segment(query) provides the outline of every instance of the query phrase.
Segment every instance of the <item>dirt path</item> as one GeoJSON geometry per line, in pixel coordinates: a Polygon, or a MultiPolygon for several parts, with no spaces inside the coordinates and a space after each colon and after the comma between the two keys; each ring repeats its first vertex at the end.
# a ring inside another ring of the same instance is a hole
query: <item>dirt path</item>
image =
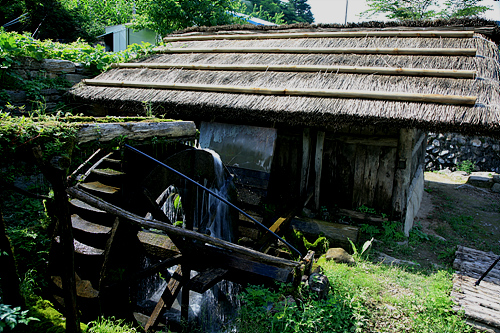
{"type": "Polygon", "coordinates": [[[423,266],[430,265],[448,266],[452,263],[457,245],[463,245],[487,252],[491,251],[500,255],[500,195],[487,189],[472,186],[466,183],[468,177],[455,174],[448,174],[432,172],[425,172],[425,190],[421,207],[415,221],[416,226],[410,237],[407,245],[399,245],[392,251],[394,256],[416,262],[423,266]]]}

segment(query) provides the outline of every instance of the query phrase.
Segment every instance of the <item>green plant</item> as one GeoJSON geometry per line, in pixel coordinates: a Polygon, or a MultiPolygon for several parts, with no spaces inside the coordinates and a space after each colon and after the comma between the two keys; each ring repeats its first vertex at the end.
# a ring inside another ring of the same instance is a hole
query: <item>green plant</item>
{"type": "Polygon", "coordinates": [[[355,244],[348,238],[348,240],[351,245],[353,252],[353,256],[355,259],[359,259],[362,258],[363,254],[366,252],[371,248],[374,238],[372,238],[364,243],[361,248],[361,252],[359,252],[355,244]]]}
{"type": "Polygon", "coordinates": [[[472,160],[465,160],[461,162],[460,162],[456,167],[458,171],[463,171],[469,174],[473,172],[475,169],[476,163],[471,161],[472,160]]]}
{"type": "Polygon", "coordinates": [[[0,304],[0,332],[3,332],[5,328],[13,329],[20,324],[28,325],[32,321],[39,321],[39,319],[32,317],[28,316],[28,310],[21,310],[21,307],[13,307],[9,305],[4,304],[0,304]]]}
{"type": "Polygon", "coordinates": [[[89,328],[88,333],[131,333],[139,331],[131,325],[126,323],[122,320],[115,319],[114,317],[108,318],[101,317],[96,320],[89,323],[89,328]]]}
{"type": "Polygon", "coordinates": [[[377,213],[375,209],[373,208],[368,207],[364,205],[361,206],[356,209],[356,210],[360,212],[372,214],[376,214],[377,213]]]}

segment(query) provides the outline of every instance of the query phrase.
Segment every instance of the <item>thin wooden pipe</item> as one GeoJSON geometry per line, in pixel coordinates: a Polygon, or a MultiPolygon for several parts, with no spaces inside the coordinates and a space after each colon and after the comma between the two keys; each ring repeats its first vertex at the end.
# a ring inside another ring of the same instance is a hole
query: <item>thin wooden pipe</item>
{"type": "Polygon", "coordinates": [[[219,40],[242,40],[265,39],[283,39],[306,38],[345,38],[368,37],[398,37],[439,38],[472,38],[474,34],[474,31],[349,31],[339,31],[335,32],[309,32],[281,33],[244,34],[205,35],[164,37],[163,42],[192,41],[219,40]]]}
{"type": "Polygon", "coordinates": [[[434,56],[476,56],[477,48],[313,48],[267,47],[263,47],[255,48],[251,47],[213,48],[177,48],[159,47],[154,49],[155,52],[160,53],[182,54],[189,53],[266,53],[301,54],[374,54],[397,55],[411,55],[434,56]]]}
{"type": "Polygon", "coordinates": [[[477,97],[473,96],[464,96],[450,95],[388,92],[372,91],[357,91],[330,89],[308,89],[304,88],[292,89],[257,87],[233,86],[194,84],[152,82],[130,81],[105,80],[86,79],[81,81],[87,85],[117,87],[160,89],[181,90],[196,91],[234,93],[256,94],[263,95],[280,95],[303,96],[335,98],[371,99],[399,101],[465,105],[474,105],[476,101],[477,97]]]}
{"type": "Polygon", "coordinates": [[[430,69],[414,68],[366,67],[344,66],[308,65],[264,65],[246,64],[242,65],[222,64],[195,64],[161,63],[116,63],[111,66],[113,68],[138,68],[161,69],[209,70],[228,71],[271,71],[294,72],[319,72],[342,73],[381,75],[395,75],[416,76],[439,77],[474,79],[476,75],[476,71],[470,70],[430,69]]]}

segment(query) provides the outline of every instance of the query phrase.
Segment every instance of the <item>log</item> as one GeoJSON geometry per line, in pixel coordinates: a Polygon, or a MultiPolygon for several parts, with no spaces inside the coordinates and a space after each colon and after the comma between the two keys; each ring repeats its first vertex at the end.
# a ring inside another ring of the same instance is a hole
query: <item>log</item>
{"type": "Polygon", "coordinates": [[[354,38],[359,37],[363,38],[368,37],[402,37],[407,38],[411,37],[428,38],[472,38],[474,34],[474,31],[423,31],[346,31],[324,32],[305,32],[283,33],[268,33],[246,34],[206,35],[185,36],[167,37],[162,38],[164,42],[176,42],[216,40],[242,40],[265,39],[283,39],[306,38],[354,38]]]}
{"type": "Polygon", "coordinates": [[[287,267],[294,268],[300,263],[271,256],[225,241],[189,230],[172,226],[155,220],[149,220],[131,213],[123,209],[108,203],[100,198],[87,193],[75,187],[71,187],[66,190],[70,195],[109,213],[128,220],[132,223],[142,227],[151,228],[162,230],[169,234],[180,237],[185,237],[194,240],[213,245],[229,251],[233,253],[237,253],[248,256],[257,261],[280,267],[287,267]]]}
{"type": "Polygon", "coordinates": [[[196,128],[194,123],[190,121],[171,121],[169,122],[140,122],[132,123],[128,122],[120,123],[102,123],[84,124],[78,129],[77,136],[77,142],[82,143],[97,140],[101,142],[110,141],[119,137],[125,137],[131,140],[143,140],[154,137],[165,137],[169,138],[188,137],[194,137],[196,133],[196,128]]]}
{"type": "Polygon", "coordinates": [[[209,64],[192,64],[186,63],[182,64],[174,63],[115,63],[110,67],[117,68],[137,68],[160,69],[206,70],[221,71],[262,71],[305,72],[329,72],[334,74],[341,73],[363,74],[376,75],[393,75],[416,76],[439,77],[475,79],[477,71],[469,70],[433,69],[415,68],[400,68],[378,67],[335,66],[313,65],[257,65],[249,64],[245,65],[209,64]]]}
{"type": "Polygon", "coordinates": [[[383,225],[381,224],[385,221],[388,221],[388,218],[383,218],[372,214],[355,211],[347,209],[339,209],[336,215],[341,217],[345,216],[353,219],[358,221],[362,223],[383,225]]]}
{"type": "Polygon", "coordinates": [[[353,242],[356,242],[358,237],[358,229],[357,227],[314,219],[302,217],[295,217],[291,222],[291,227],[295,230],[302,232],[306,235],[317,237],[322,233],[332,244],[340,244],[346,246],[350,246],[349,239],[353,242]]]}
{"type": "Polygon", "coordinates": [[[287,47],[277,48],[266,47],[256,48],[246,47],[236,48],[170,48],[160,47],[153,50],[158,53],[171,54],[204,53],[259,53],[292,54],[368,54],[391,55],[405,55],[428,56],[463,56],[476,57],[477,48],[291,48],[287,47]]]}
{"type": "Polygon", "coordinates": [[[329,89],[292,89],[257,87],[233,86],[196,84],[186,84],[178,83],[172,84],[157,82],[127,81],[86,79],[81,81],[88,85],[133,88],[162,89],[230,93],[238,93],[268,95],[307,96],[314,97],[337,98],[370,99],[414,102],[463,105],[475,105],[477,96],[467,96],[447,95],[392,92],[370,91],[356,91],[329,89]]]}

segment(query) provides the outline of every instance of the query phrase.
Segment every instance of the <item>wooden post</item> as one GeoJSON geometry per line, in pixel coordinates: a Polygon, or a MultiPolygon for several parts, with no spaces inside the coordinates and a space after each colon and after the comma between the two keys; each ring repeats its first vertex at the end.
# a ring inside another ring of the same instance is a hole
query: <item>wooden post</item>
{"type": "Polygon", "coordinates": [[[415,129],[401,129],[398,143],[396,161],[394,182],[392,198],[392,204],[393,212],[402,218],[405,216],[405,213],[409,187],[411,179],[411,168],[412,158],[411,154],[413,149],[412,142],[415,135],[415,129]]]}
{"type": "Polygon", "coordinates": [[[40,167],[44,175],[51,184],[54,194],[54,217],[56,218],[59,229],[59,233],[61,248],[61,255],[64,266],[61,267],[62,272],[61,276],[62,280],[64,298],[66,322],[66,332],[71,333],[81,333],[79,315],[77,305],[77,299],[75,273],[74,254],[74,242],[68,196],[66,192],[67,184],[67,172],[71,159],[59,156],[53,157],[49,163],[43,162],[43,154],[41,148],[38,146],[33,148],[33,153],[38,166],[40,167]]]}
{"type": "Polygon", "coordinates": [[[308,184],[309,170],[311,150],[311,142],[310,129],[306,127],[303,131],[302,150],[302,157],[301,178],[300,191],[301,197],[306,192],[308,184]]]}
{"type": "MultiPolygon", "coordinates": [[[[187,325],[189,321],[189,300],[190,292],[189,283],[185,283],[183,287],[182,286],[181,305],[181,321],[185,324],[187,325]]],[[[185,281],[189,281],[190,279],[191,270],[183,266],[182,274],[185,280],[185,281]]]]}
{"type": "Polygon", "coordinates": [[[316,176],[315,183],[315,200],[316,210],[319,210],[320,206],[320,188],[322,168],[323,151],[325,135],[325,132],[321,131],[318,131],[317,136],[315,155],[315,172],[316,176]]]}

